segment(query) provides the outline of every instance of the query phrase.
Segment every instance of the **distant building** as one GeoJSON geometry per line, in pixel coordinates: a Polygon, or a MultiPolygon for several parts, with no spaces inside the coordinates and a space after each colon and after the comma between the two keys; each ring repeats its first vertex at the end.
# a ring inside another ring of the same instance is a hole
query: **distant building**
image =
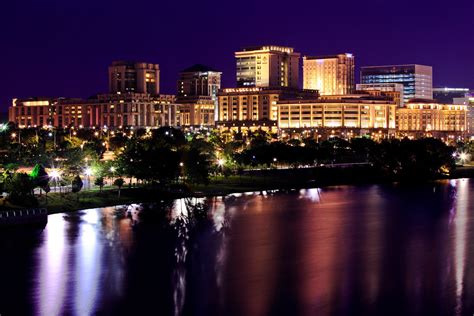
{"type": "Polygon", "coordinates": [[[304,90],[288,88],[255,87],[253,88],[247,88],[223,89],[218,93],[219,111],[219,120],[216,125],[220,128],[229,128],[233,129],[242,128],[255,128],[262,127],[267,128],[271,125],[271,129],[277,128],[278,112],[277,102],[280,100],[291,99],[313,99],[318,97],[317,90],[304,90]]]}
{"type": "Polygon", "coordinates": [[[147,93],[153,95],[158,95],[160,92],[160,70],[158,64],[154,64],[139,62],[115,61],[109,66],[109,93],[147,93]]]}
{"type": "Polygon", "coordinates": [[[269,45],[265,46],[247,47],[235,53],[236,63],[236,78],[238,87],[287,87],[298,88],[299,70],[299,62],[300,54],[295,52],[293,48],[287,47],[269,45]]]}
{"type": "Polygon", "coordinates": [[[467,88],[453,88],[444,87],[440,88],[433,88],[433,99],[440,103],[447,104],[453,104],[455,98],[461,98],[465,97],[468,92],[469,94],[469,89],[467,88]]]}
{"type": "Polygon", "coordinates": [[[397,129],[401,136],[406,136],[419,137],[430,136],[442,138],[455,138],[464,137],[467,131],[467,114],[468,110],[466,105],[440,104],[434,100],[420,99],[412,99],[412,101],[406,104],[406,108],[399,108],[397,111],[397,129]]]}
{"type": "Polygon", "coordinates": [[[411,99],[415,98],[432,99],[433,97],[432,84],[432,67],[430,66],[412,64],[410,65],[375,66],[361,67],[361,83],[364,84],[398,83],[403,85],[403,99],[405,104],[411,99]]]}
{"type": "Polygon", "coordinates": [[[356,90],[359,91],[373,91],[392,92],[396,92],[393,94],[394,98],[400,108],[404,106],[403,84],[393,83],[375,83],[373,84],[357,84],[356,86],[356,90]]]}
{"type": "Polygon", "coordinates": [[[96,127],[101,128],[106,127],[112,129],[130,127],[144,127],[177,126],[177,107],[174,95],[155,95],[135,93],[125,93],[121,94],[101,94],[88,99],[41,98],[31,99],[14,99],[12,105],[9,109],[9,120],[21,128],[30,127],[50,126],[62,128],[71,126],[78,128],[96,127]]]}
{"type": "MultiPolygon", "coordinates": [[[[202,102],[207,98],[199,98],[203,96],[210,96],[215,106],[213,112],[215,116],[212,121],[217,120],[217,93],[221,86],[221,77],[222,73],[210,67],[201,64],[197,64],[180,71],[177,86],[178,95],[177,93],[178,100],[183,99],[189,105],[190,97],[197,97],[195,100],[197,104],[202,104],[202,102]]],[[[189,110],[189,106],[186,110],[189,110]]]]}
{"type": "Polygon", "coordinates": [[[312,100],[284,100],[277,102],[278,108],[278,126],[282,129],[319,129],[319,133],[324,129],[346,129],[348,133],[353,133],[354,136],[368,133],[374,129],[395,130],[397,104],[388,97],[378,97],[367,94],[358,94],[356,95],[344,95],[316,98],[312,100]]]}
{"type": "Polygon", "coordinates": [[[354,70],[355,64],[353,55],[348,53],[329,56],[303,56],[303,89],[309,89],[318,90],[321,95],[332,95],[351,94],[354,90],[354,70]]]}

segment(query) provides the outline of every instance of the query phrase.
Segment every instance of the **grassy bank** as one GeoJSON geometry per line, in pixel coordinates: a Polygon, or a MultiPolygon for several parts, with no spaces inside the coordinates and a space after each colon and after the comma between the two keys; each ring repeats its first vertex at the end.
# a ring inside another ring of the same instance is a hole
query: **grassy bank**
{"type": "MultiPolygon", "coordinates": [[[[148,186],[134,187],[130,188],[126,187],[121,190],[121,194],[119,199],[117,189],[110,187],[101,192],[97,189],[85,190],[78,193],[48,193],[47,199],[44,194],[38,198],[39,206],[47,208],[50,213],[67,212],[90,208],[145,202],[151,202],[166,199],[173,199],[188,196],[218,196],[233,193],[268,190],[319,187],[334,185],[376,183],[392,182],[391,180],[382,177],[369,166],[341,168],[313,168],[257,170],[227,177],[220,176],[211,178],[209,185],[190,185],[178,187],[171,191],[162,188],[158,186],[152,187],[148,186]]],[[[451,178],[474,177],[474,166],[459,167],[451,174],[451,178]]]]}

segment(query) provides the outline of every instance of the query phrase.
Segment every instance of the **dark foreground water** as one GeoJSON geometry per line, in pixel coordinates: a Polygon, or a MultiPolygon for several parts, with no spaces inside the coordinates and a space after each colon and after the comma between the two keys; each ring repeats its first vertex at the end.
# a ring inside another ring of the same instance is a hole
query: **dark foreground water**
{"type": "Polygon", "coordinates": [[[404,186],[348,186],[261,195],[249,194],[234,197],[209,199],[209,219],[187,223],[185,201],[177,201],[168,221],[150,210],[142,211],[143,217],[134,212],[133,218],[117,218],[114,208],[95,209],[73,214],[51,215],[45,231],[38,237],[25,241],[13,236],[3,236],[0,245],[0,312],[2,316],[27,314],[52,315],[375,315],[474,315],[474,180],[452,180],[430,185],[404,186]]]}

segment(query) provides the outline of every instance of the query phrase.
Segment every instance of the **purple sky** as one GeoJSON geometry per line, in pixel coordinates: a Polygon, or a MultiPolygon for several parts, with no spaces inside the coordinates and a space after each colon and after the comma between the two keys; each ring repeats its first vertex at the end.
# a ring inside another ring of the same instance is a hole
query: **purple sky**
{"type": "Polygon", "coordinates": [[[474,88],[474,0],[447,1],[407,0],[324,1],[312,0],[290,1],[225,1],[203,0],[199,1],[137,0],[132,1],[90,0],[51,1],[25,0],[2,3],[0,11],[1,74],[0,79],[0,110],[6,110],[13,97],[48,96],[86,97],[107,90],[107,67],[112,60],[127,59],[159,63],[161,68],[161,89],[163,93],[174,93],[178,71],[195,63],[203,63],[223,71],[223,87],[235,86],[234,51],[245,46],[263,44],[288,45],[304,55],[320,55],[348,52],[356,54],[357,80],[359,66],[384,64],[417,63],[434,66],[434,84],[474,88]]]}

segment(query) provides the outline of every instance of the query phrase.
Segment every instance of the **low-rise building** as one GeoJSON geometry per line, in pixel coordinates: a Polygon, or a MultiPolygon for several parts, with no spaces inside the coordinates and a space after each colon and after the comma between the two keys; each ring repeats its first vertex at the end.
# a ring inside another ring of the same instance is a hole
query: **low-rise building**
{"type": "Polygon", "coordinates": [[[413,99],[407,104],[405,108],[399,108],[397,111],[397,129],[400,137],[406,136],[411,137],[426,137],[453,138],[461,138],[465,136],[467,129],[467,114],[468,110],[466,105],[444,104],[437,103],[435,100],[421,99],[413,99]]]}
{"type": "Polygon", "coordinates": [[[212,96],[194,96],[192,97],[179,97],[177,100],[177,104],[178,110],[177,119],[178,125],[185,127],[214,127],[215,123],[214,114],[215,108],[215,104],[214,100],[212,96]]]}
{"type": "Polygon", "coordinates": [[[142,93],[117,93],[115,94],[100,94],[88,99],[42,98],[20,99],[14,99],[9,111],[9,120],[21,128],[38,126],[69,127],[105,127],[113,129],[120,127],[144,127],[177,126],[176,116],[177,108],[174,95],[153,95],[142,93]]]}
{"type": "Polygon", "coordinates": [[[367,95],[348,95],[346,96],[338,96],[308,100],[286,100],[278,102],[278,125],[280,129],[331,129],[350,130],[355,134],[365,134],[374,129],[383,129],[387,131],[394,131],[396,120],[396,103],[388,97],[378,97],[367,95]]]}
{"type": "Polygon", "coordinates": [[[265,128],[276,129],[278,118],[278,109],[277,102],[281,100],[294,99],[313,99],[318,97],[318,92],[315,90],[303,90],[291,88],[254,87],[252,88],[241,88],[221,89],[218,95],[219,115],[219,120],[216,124],[218,128],[227,128],[236,129],[242,127],[252,126],[252,128],[265,128]]]}

